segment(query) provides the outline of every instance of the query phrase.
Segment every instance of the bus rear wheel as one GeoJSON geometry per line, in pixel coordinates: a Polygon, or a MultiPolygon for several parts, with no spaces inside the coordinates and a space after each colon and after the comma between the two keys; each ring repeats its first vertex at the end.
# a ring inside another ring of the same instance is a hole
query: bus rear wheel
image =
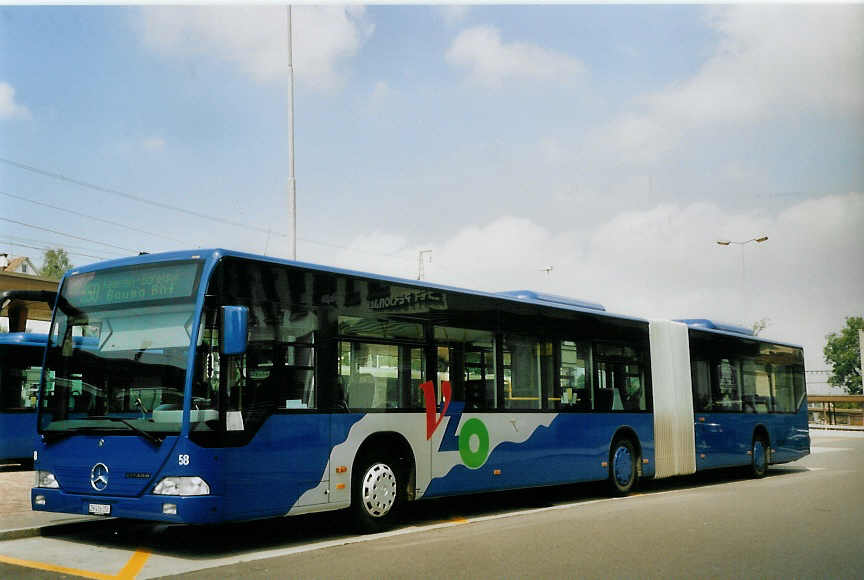
{"type": "Polygon", "coordinates": [[[363,533],[373,533],[383,531],[392,526],[398,509],[402,500],[400,490],[402,486],[402,478],[398,463],[390,458],[384,457],[370,457],[358,463],[359,469],[355,470],[352,486],[352,500],[351,507],[356,528],[363,533]]]}
{"type": "Polygon", "coordinates": [[[638,455],[635,450],[635,446],[630,439],[618,439],[611,447],[608,466],[609,472],[609,480],[611,491],[616,495],[623,496],[628,494],[635,489],[638,478],[638,455]]]}
{"type": "Polygon", "coordinates": [[[763,435],[757,435],[753,440],[751,452],[751,476],[755,478],[763,478],[767,474],[768,466],[768,444],[763,435]]]}

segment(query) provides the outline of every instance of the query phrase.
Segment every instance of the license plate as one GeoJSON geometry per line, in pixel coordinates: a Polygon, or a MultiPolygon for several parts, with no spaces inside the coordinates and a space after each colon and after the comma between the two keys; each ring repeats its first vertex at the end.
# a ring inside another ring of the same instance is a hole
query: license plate
{"type": "Polygon", "coordinates": [[[88,510],[90,514],[99,515],[110,515],[111,511],[111,504],[93,504],[91,503],[88,510]]]}

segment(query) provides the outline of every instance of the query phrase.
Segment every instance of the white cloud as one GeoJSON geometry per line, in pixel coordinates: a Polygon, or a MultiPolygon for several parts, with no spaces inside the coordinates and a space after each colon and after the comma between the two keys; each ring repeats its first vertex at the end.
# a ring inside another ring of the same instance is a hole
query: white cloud
{"type": "MultiPolygon", "coordinates": [[[[285,78],[287,70],[287,15],[284,7],[266,6],[247,7],[232,6],[228,7],[148,7],[140,9],[139,32],[144,44],[153,50],[166,56],[184,58],[210,56],[233,63],[258,81],[269,82],[285,78]]],[[[345,79],[345,65],[360,49],[375,28],[367,19],[363,7],[299,6],[292,9],[293,29],[293,62],[296,80],[316,90],[329,90],[341,86],[345,79]]]]}
{"type": "Polygon", "coordinates": [[[721,38],[715,53],[694,76],[657,92],[641,96],[635,101],[636,109],[625,113],[594,136],[594,140],[603,150],[631,155],[638,161],[652,162],[679,143],[685,133],[722,124],[740,124],[810,112],[838,116],[851,116],[859,126],[864,118],[864,6],[760,6],[754,5],[713,8],[709,22],[721,38]]]}
{"type": "Polygon", "coordinates": [[[826,334],[843,326],[845,316],[863,314],[864,265],[860,232],[864,230],[864,193],[806,199],[775,215],[725,211],[713,203],[667,204],[643,211],[624,212],[586,232],[578,227],[556,234],[528,219],[509,216],[486,224],[467,227],[443,242],[421,241],[416,247],[406,238],[379,232],[355,240],[350,251],[319,257],[314,260],[413,279],[417,274],[416,248],[432,248],[432,262],[426,265],[427,280],[488,291],[528,288],[600,302],[613,312],[648,317],[707,317],[748,326],[762,318],[771,319],[764,336],[804,345],[808,369],[824,368],[821,352],[826,334]],[[716,245],[717,239],[745,240],[764,233],[770,237],[767,243],[726,246],[716,245]],[[549,278],[542,271],[547,264],[555,266],[549,278]]]}
{"type": "Polygon", "coordinates": [[[454,39],[445,56],[447,62],[453,66],[466,69],[471,80],[482,85],[497,86],[505,82],[522,79],[564,82],[581,76],[585,69],[584,64],[578,59],[531,44],[515,42],[507,44],[502,41],[500,31],[496,28],[488,26],[481,26],[464,30],[454,39]]]}
{"type": "Polygon", "coordinates": [[[28,108],[16,102],[15,95],[15,89],[9,84],[5,82],[0,82],[0,120],[27,120],[32,118],[31,114],[28,108]]]}
{"type": "Polygon", "coordinates": [[[144,139],[141,144],[142,148],[147,151],[159,151],[163,150],[166,144],[165,140],[162,138],[157,136],[153,136],[144,139]]]}

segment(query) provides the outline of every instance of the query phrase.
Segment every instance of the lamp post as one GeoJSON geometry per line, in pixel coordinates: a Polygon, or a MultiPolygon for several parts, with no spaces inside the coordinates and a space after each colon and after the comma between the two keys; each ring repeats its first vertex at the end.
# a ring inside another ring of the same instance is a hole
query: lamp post
{"type": "Polygon", "coordinates": [[[744,304],[746,278],[745,265],[744,250],[744,246],[749,243],[762,243],[768,240],[768,236],[763,234],[761,236],[742,241],[722,240],[717,240],[716,244],[723,246],[737,245],[741,246],[741,297],[740,299],[742,308],[744,304]]]}
{"type": "Polygon", "coordinates": [[[288,194],[288,202],[290,214],[291,234],[291,248],[289,254],[290,259],[296,260],[296,186],[294,171],[294,82],[293,59],[293,46],[292,7],[288,4],[287,11],[288,50],[287,54],[288,58],[287,62],[289,86],[289,132],[288,155],[289,159],[288,194]]]}

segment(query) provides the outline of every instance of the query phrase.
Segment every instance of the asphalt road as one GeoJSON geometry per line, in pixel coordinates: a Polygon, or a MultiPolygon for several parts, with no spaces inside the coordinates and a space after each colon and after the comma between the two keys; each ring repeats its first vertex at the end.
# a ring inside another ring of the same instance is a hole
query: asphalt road
{"type": "Polygon", "coordinates": [[[584,485],[424,502],[412,506],[403,525],[392,533],[369,536],[348,535],[338,513],[205,528],[108,521],[93,528],[59,536],[0,542],[0,555],[22,561],[22,566],[0,563],[0,578],[121,577],[234,578],[407,578],[430,577],[467,578],[731,578],[860,578],[864,561],[864,433],[813,432],[813,453],[802,461],[772,468],[765,480],[741,479],[734,470],[646,483],[640,493],[626,498],[607,499],[598,485],[584,485]]]}

